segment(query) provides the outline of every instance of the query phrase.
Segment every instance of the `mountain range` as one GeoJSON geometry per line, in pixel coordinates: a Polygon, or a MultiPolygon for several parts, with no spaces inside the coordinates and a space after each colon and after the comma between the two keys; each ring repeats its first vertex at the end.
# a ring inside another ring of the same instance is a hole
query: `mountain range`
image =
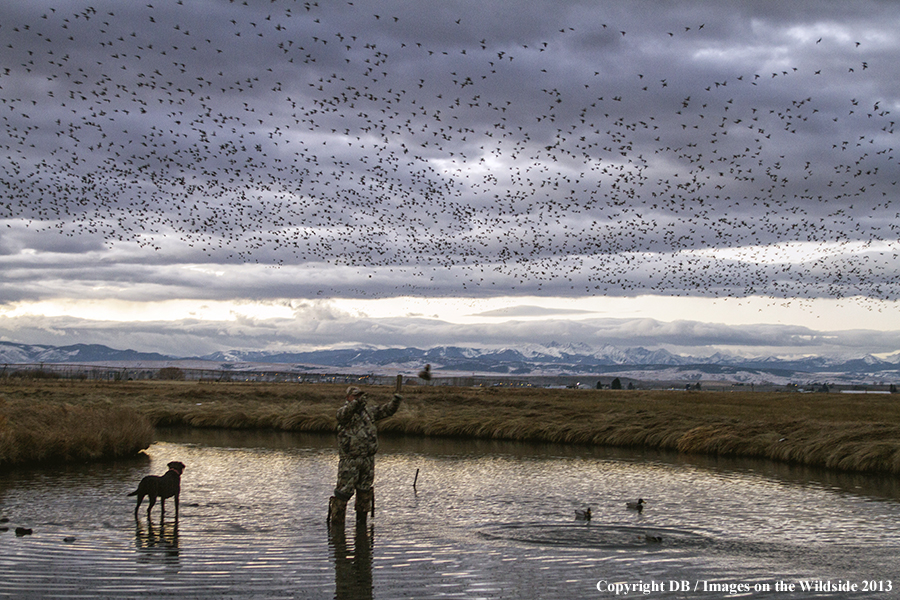
{"type": "Polygon", "coordinates": [[[766,357],[746,358],[721,353],[706,357],[676,355],[667,351],[607,346],[600,348],[569,344],[533,345],[519,348],[483,349],[444,346],[427,349],[407,348],[361,348],[287,352],[234,350],[193,357],[182,357],[128,350],[117,350],[101,345],[78,344],[66,346],[32,345],[0,341],[0,364],[122,364],[201,363],[205,368],[233,370],[265,370],[327,371],[382,374],[416,371],[424,364],[431,364],[436,376],[487,375],[523,377],[557,375],[592,376],[620,376],[643,380],[689,381],[712,380],[746,383],[803,384],[826,381],[847,384],[900,383],[900,353],[883,359],[869,355],[837,359],[818,356],[793,358],[766,357]]]}

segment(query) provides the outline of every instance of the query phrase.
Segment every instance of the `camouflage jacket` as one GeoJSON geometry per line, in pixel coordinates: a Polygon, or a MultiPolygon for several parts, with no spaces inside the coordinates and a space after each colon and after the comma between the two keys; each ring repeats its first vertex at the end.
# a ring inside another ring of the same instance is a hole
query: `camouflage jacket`
{"type": "Polygon", "coordinates": [[[362,399],[350,399],[337,411],[339,453],[342,458],[354,458],[373,455],[377,452],[378,446],[376,421],[392,416],[397,410],[402,398],[396,393],[391,401],[378,406],[368,406],[362,399]]]}

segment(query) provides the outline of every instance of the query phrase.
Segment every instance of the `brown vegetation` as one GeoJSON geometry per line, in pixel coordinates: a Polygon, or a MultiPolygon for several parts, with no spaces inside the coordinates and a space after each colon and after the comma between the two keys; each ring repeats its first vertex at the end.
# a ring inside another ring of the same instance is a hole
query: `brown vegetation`
{"type": "MultiPolygon", "coordinates": [[[[786,393],[515,389],[420,386],[404,388],[404,402],[396,415],[380,424],[380,431],[390,434],[465,437],[618,446],[637,446],[725,456],[757,457],[846,470],[900,473],[900,399],[895,395],[862,395],[786,393]]],[[[100,384],[41,382],[8,382],[0,386],[9,403],[29,397],[42,403],[71,405],[68,410],[101,404],[130,410],[146,417],[153,425],[328,432],[335,430],[335,412],[342,401],[344,386],[299,384],[202,384],[187,382],[135,382],[100,384]]],[[[370,402],[388,401],[392,388],[368,387],[370,402]]]]}
{"type": "Polygon", "coordinates": [[[100,404],[81,398],[72,403],[43,394],[39,398],[17,395],[10,399],[8,394],[0,394],[0,468],[29,463],[87,461],[133,456],[150,446],[153,439],[153,426],[147,418],[131,408],[110,403],[100,404]]]}

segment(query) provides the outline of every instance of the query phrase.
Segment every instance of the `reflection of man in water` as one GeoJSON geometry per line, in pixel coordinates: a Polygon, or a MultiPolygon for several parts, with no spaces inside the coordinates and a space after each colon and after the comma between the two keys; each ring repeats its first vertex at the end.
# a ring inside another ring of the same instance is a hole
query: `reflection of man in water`
{"type": "Polygon", "coordinates": [[[371,600],[373,596],[372,551],[373,543],[373,533],[370,526],[363,521],[357,521],[355,531],[355,540],[352,546],[348,545],[343,527],[334,528],[330,536],[333,553],[335,573],[335,600],[371,600]]]}
{"type": "Polygon", "coordinates": [[[347,391],[346,403],[337,411],[339,460],[337,484],[329,503],[328,523],[343,525],[348,501],[356,493],[356,511],[358,520],[365,520],[367,512],[374,511],[374,493],[372,488],[374,481],[374,460],[378,447],[376,422],[393,415],[397,410],[402,399],[396,392],[390,402],[374,407],[367,406],[367,397],[358,387],[350,387],[347,391]]]}

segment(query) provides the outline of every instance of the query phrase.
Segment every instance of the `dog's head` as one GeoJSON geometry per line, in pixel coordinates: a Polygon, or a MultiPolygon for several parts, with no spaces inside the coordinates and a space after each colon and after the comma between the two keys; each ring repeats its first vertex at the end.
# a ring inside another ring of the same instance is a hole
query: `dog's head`
{"type": "Polygon", "coordinates": [[[168,463],[168,468],[178,473],[180,476],[185,468],[185,466],[182,462],[178,461],[173,461],[168,463]]]}

